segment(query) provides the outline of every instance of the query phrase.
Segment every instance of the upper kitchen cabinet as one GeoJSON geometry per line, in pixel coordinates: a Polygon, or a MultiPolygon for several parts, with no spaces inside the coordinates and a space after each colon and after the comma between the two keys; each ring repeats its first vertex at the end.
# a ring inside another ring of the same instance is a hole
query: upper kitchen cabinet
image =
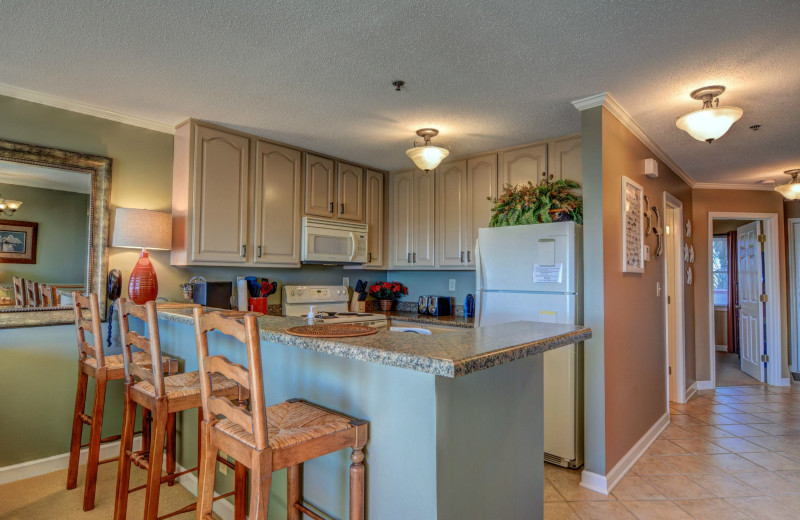
{"type": "Polygon", "coordinates": [[[306,157],[304,214],[309,215],[332,218],[335,216],[336,191],[336,175],[333,159],[317,156],[309,153],[306,157]]]}
{"type": "Polygon", "coordinates": [[[255,264],[282,267],[300,267],[302,151],[259,140],[256,144],[255,168],[254,241],[253,260],[255,264]]]}
{"type": "Polygon", "coordinates": [[[365,216],[365,199],[364,195],[365,185],[364,169],[360,167],[345,163],[339,161],[337,174],[338,194],[338,208],[337,219],[360,222],[364,222],[365,216]]]}
{"type": "Polygon", "coordinates": [[[366,171],[366,223],[368,227],[368,262],[364,267],[385,269],[386,265],[384,252],[385,194],[385,179],[383,173],[370,170],[366,171]]]}
{"type": "Polygon", "coordinates": [[[577,182],[582,185],[582,140],[580,136],[560,139],[551,142],[550,147],[549,160],[549,173],[553,179],[560,180],[572,180],[577,182]]]}
{"type": "Polygon", "coordinates": [[[466,245],[466,252],[465,265],[475,267],[475,247],[478,237],[478,229],[488,227],[494,205],[493,200],[497,195],[497,185],[498,181],[497,168],[498,161],[497,154],[493,153],[467,160],[467,218],[465,231],[466,245]]]}
{"type": "Polygon", "coordinates": [[[466,260],[467,196],[467,160],[443,163],[436,171],[436,247],[437,265],[441,267],[463,267],[466,260]]]}
{"type": "Polygon", "coordinates": [[[417,170],[392,174],[391,179],[390,208],[391,219],[390,242],[390,268],[397,269],[431,268],[435,266],[434,245],[435,227],[434,202],[435,192],[434,173],[417,170]]]}
{"type": "Polygon", "coordinates": [[[528,183],[529,182],[537,183],[543,176],[547,174],[547,143],[541,143],[524,147],[502,152],[500,158],[500,179],[501,187],[507,184],[514,186],[528,183]]]}
{"type": "Polygon", "coordinates": [[[189,121],[176,128],[174,142],[173,191],[173,242],[171,260],[174,265],[199,264],[238,264],[247,262],[250,163],[250,138],[239,133],[201,124],[194,121],[189,121]]]}

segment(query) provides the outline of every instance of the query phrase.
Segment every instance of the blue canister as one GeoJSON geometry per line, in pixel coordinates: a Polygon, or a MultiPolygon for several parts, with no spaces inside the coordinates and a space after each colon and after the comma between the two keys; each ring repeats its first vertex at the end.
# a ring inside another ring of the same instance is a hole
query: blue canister
{"type": "Polygon", "coordinates": [[[474,317],[475,309],[475,305],[474,296],[471,294],[467,294],[464,305],[464,313],[465,317],[474,317]]]}

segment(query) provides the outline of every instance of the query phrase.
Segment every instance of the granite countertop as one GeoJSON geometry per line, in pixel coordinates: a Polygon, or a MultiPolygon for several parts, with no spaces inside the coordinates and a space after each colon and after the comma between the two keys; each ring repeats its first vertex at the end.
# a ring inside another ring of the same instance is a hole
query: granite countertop
{"type": "Polygon", "coordinates": [[[385,314],[388,318],[402,321],[427,324],[441,326],[468,328],[474,328],[474,318],[461,316],[437,316],[421,315],[416,312],[396,311],[378,311],[377,314],[385,314]]]}
{"type": "MultiPolygon", "coordinates": [[[[380,331],[375,335],[346,338],[312,338],[293,336],[285,332],[286,328],[306,324],[305,318],[268,316],[258,317],[261,340],[268,341],[343,357],[378,363],[451,378],[463,376],[498,365],[585,340],[591,338],[591,329],[581,326],[522,321],[476,328],[456,327],[449,331],[429,336],[403,332],[380,331]]],[[[189,325],[193,324],[191,309],[165,309],[157,311],[159,318],[189,325]]]]}

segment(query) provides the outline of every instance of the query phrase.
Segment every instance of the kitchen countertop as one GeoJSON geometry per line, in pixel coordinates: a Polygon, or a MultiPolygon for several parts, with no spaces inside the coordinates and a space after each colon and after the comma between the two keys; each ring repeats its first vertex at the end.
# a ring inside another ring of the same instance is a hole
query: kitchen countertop
{"type": "MultiPolygon", "coordinates": [[[[260,316],[258,322],[262,341],[279,343],[347,358],[362,360],[452,378],[459,377],[567,345],[581,342],[591,337],[591,329],[581,326],[522,321],[477,328],[453,327],[452,331],[430,336],[384,330],[369,336],[342,338],[313,338],[293,336],[285,332],[286,328],[306,324],[305,318],[269,316],[260,316]]],[[[159,318],[193,326],[192,309],[165,309],[157,311],[159,318]]]]}
{"type": "Polygon", "coordinates": [[[385,314],[388,318],[402,321],[452,327],[469,328],[474,328],[474,318],[461,316],[437,316],[421,315],[416,312],[392,311],[377,311],[376,314],[385,314]]]}

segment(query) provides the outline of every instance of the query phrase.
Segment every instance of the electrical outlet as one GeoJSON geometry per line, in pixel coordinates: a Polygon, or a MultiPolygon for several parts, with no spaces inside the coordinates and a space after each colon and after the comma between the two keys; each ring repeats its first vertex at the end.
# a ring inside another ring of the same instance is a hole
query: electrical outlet
{"type": "Polygon", "coordinates": [[[343,284],[345,287],[349,287],[350,286],[350,282],[349,277],[343,277],[343,284]]]}
{"type": "Polygon", "coordinates": [[[456,290],[456,280],[454,279],[449,279],[449,291],[451,291],[451,292],[456,290]]]}

